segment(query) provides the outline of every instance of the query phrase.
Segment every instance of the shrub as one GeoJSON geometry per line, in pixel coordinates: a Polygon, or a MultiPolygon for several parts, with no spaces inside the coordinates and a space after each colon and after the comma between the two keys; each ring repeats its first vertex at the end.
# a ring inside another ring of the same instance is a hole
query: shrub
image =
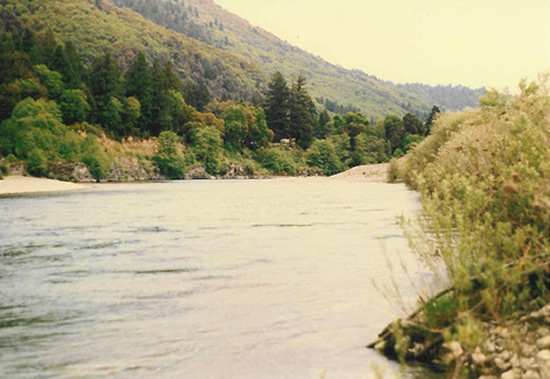
{"type": "Polygon", "coordinates": [[[87,136],[84,140],[82,146],[82,156],[81,161],[88,166],[93,177],[98,181],[99,181],[107,176],[110,170],[111,162],[111,157],[93,136],[87,136]]]}
{"type": "Polygon", "coordinates": [[[400,171],[399,164],[397,160],[398,159],[393,158],[389,163],[388,169],[387,172],[387,181],[390,183],[394,183],[398,181],[400,176],[400,171]]]}
{"type": "Polygon", "coordinates": [[[336,153],[334,145],[329,140],[316,140],[307,151],[305,157],[309,166],[321,168],[325,175],[332,175],[339,172],[344,168],[336,153]]]}
{"type": "Polygon", "coordinates": [[[297,171],[297,165],[293,158],[291,151],[286,151],[275,148],[269,148],[265,153],[265,155],[262,161],[262,166],[272,172],[278,174],[282,174],[295,175],[297,171]]]}
{"type": "Polygon", "coordinates": [[[29,152],[26,162],[26,169],[31,175],[36,176],[46,176],[48,172],[48,161],[45,153],[42,149],[35,148],[29,152]]]}
{"type": "Polygon", "coordinates": [[[158,140],[158,146],[156,154],[152,158],[154,163],[161,173],[172,179],[180,179],[184,178],[185,172],[185,160],[179,142],[179,137],[173,131],[164,131],[160,133],[158,140]]]}

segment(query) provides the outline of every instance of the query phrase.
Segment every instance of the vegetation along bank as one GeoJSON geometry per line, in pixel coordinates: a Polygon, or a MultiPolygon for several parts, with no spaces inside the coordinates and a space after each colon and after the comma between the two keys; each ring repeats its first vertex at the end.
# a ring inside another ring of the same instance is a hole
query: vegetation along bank
{"type": "Polygon", "coordinates": [[[547,77],[536,83],[520,82],[520,94],[515,96],[491,91],[481,99],[479,109],[440,115],[435,122],[430,136],[408,153],[402,164],[392,163],[388,172],[422,194],[423,212],[415,222],[403,222],[411,245],[429,266],[444,290],[421,301],[418,311],[407,319],[394,322],[370,346],[400,361],[416,360],[427,363],[435,369],[448,372],[454,377],[473,377],[497,375],[503,378],[550,378],[550,100],[547,77]]]}

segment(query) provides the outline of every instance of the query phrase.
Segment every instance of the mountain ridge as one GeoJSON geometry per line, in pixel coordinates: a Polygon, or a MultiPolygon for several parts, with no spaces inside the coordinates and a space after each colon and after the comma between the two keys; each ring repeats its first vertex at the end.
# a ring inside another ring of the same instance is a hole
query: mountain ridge
{"type": "MultiPolygon", "coordinates": [[[[316,55],[282,40],[274,34],[255,25],[217,4],[213,0],[157,1],[153,3],[140,0],[108,0],[119,6],[128,7],[157,23],[185,34],[193,34],[202,41],[250,60],[269,74],[279,71],[287,77],[294,77],[301,74],[308,78],[312,96],[326,99],[356,108],[372,118],[379,119],[390,113],[402,114],[410,112],[424,118],[434,104],[446,109],[456,109],[447,102],[436,99],[421,92],[412,91],[402,85],[380,79],[359,69],[349,69],[331,63],[316,55]],[[178,15],[185,15],[185,20],[171,20],[163,9],[173,16],[174,10],[179,9],[178,15]]],[[[477,106],[477,94],[473,98],[469,92],[462,102],[469,106],[477,106]]],[[[457,95],[464,96],[458,90],[457,95]]]]}

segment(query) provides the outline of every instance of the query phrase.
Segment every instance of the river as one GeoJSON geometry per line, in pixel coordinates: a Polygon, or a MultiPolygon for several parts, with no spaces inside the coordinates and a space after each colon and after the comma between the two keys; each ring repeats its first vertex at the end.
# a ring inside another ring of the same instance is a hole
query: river
{"type": "MultiPolygon", "coordinates": [[[[390,287],[392,274],[407,306],[413,305],[415,293],[411,284],[429,276],[414,259],[395,217],[400,214],[411,215],[420,208],[416,194],[399,185],[317,179],[292,179],[284,180],[188,181],[134,184],[101,184],[80,192],[0,198],[0,377],[115,377],[252,378],[372,378],[376,370],[383,370],[388,378],[395,376],[399,366],[364,347],[394,318],[401,315],[375,287],[390,287]],[[400,266],[409,267],[407,275],[400,266]]],[[[397,376],[424,376],[427,372],[410,369],[397,376]]]]}

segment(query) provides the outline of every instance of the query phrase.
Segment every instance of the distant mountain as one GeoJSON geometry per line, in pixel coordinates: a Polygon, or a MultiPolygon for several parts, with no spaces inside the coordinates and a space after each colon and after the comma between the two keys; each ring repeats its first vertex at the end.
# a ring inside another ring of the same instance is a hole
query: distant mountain
{"type": "Polygon", "coordinates": [[[411,90],[407,87],[380,80],[359,70],[349,70],[329,63],[320,58],[289,44],[259,27],[255,27],[245,20],[219,6],[212,0],[109,0],[118,6],[130,8],[158,24],[250,60],[269,74],[280,70],[288,79],[301,73],[308,78],[312,97],[322,100],[320,105],[336,103],[335,109],[358,109],[371,118],[379,119],[390,113],[402,114],[410,112],[424,118],[435,103],[446,109],[463,109],[448,104],[462,104],[466,106],[477,106],[477,97],[473,91],[463,87],[454,87],[444,93],[444,100],[437,97],[438,87],[433,87],[433,92],[427,86],[421,91],[411,90]]]}
{"type": "Polygon", "coordinates": [[[449,85],[445,86],[441,85],[434,86],[418,83],[408,83],[406,84],[398,84],[398,87],[403,88],[436,105],[443,109],[453,111],[459,111],[469,107],[473,108],[478,106],[479,102],[479,97],[485,95],[485,88],[472,89],[464,86],[455,86],[449,85]]]}

